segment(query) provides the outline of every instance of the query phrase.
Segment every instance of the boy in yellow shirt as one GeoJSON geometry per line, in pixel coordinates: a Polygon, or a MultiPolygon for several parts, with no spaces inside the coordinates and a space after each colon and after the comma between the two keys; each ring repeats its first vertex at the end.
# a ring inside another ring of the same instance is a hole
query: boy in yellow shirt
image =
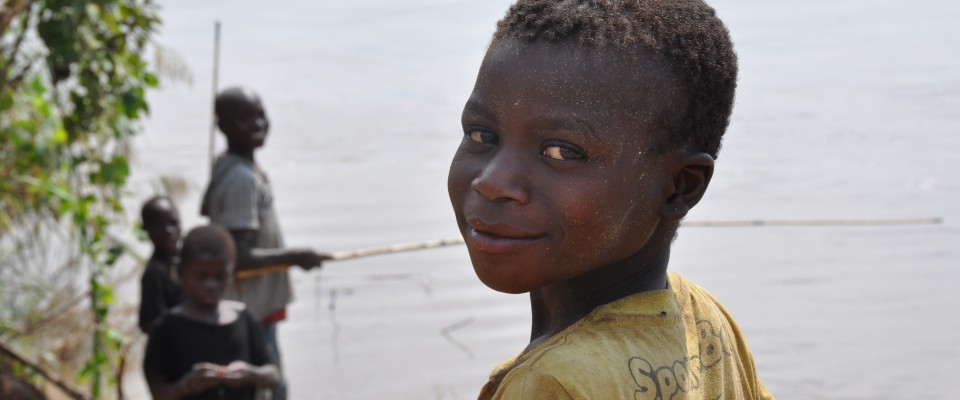
{"type": "Polygon", "coordinates": [[[683,216],[701,199],[712,177],[715,159],[732,109],[737,70],[736,57],[727,30],[711,8],[699,0],[519,0],[499,23],[462,116],[464,138],[452,161],[448,182],[452,204],[477,276],[490,288],[507,293],[530,293],[532,315],[531,342],[518,356],[496,368],[481,392],[480,399],[772,399],[757,377],[752,356],[736,324],[719,302],[701,288],[667,270],[671,245],[683,216]]]}

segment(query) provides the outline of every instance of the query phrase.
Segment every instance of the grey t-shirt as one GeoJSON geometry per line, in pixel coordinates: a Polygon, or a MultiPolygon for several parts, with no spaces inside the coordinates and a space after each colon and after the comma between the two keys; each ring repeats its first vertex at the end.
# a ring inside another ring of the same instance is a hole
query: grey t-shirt
{"type": "MultiPolygon", "coordinates": [[[[201,214],[209,217],[211,223],[219,225],[231,230],[251,230],[255,232],[255,248],[283,248],[283,241],[277,217],[273,205],[272,189],[265,173],[251,161],[227,152],[218,158],[214,165],[211,181],[207,188],[201,208],[201,214]]],[[[293,300],[290,278],[287,271],[269,273],[242,280],[235,280],[226,293],[226,298],[243,302],[247,305],[247,309],[258,322],[266,316],[283,308],[293,300]]]]}

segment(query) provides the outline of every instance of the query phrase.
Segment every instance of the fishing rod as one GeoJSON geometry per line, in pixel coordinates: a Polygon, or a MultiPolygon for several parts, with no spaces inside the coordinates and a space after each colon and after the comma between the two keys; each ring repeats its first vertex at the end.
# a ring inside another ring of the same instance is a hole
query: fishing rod
{"type": "Polygon", "coordinates": [[[208,145],[210,167],[212,171],[215,159],[215,140],[217,127],[216,106],[216,100],[218,87],[219,65],[220,43],[220,22],[218,19],[215,23],[213,71],[212,76],[212,95],[213,101],[211,117],[211,123],[209,135],[209,147],[208,145]]]}
{"type": "MultiPolygon", "coordinates": [[[[812,220],[740,220],[718,221],[685,221],[681,223],[681,227],[792,227],[815,226],[895,226],[918,225],[934,225],[942,223],[943,219],[939,218],[882,219],[866,219],[850,220],[834,219],[812,220]]],[[[463,237],[450,238],[413,243],[399,244],[334,253],[329,261],[341,261],[377,255],[391,254],[419,250],[464,244],[463,237]]],[[[255,269],[236,271],[235,278],[242,280],[269,273],[283,271],[293,266],[293,264],[280,264],[255,269]]]]}
{"type": "Polygon", "coordinates": [[[874,226],[919,225],[934,225],[942,223],[942,218],[910,218],[908,219],[857,219],[853,220],[833,219],[811,220],[741,220],[719,221],[685,221],[680,224],[684,227],[775,227],[779,226],[784,227],[811,226],[874,226]]]}
{"type": "MultiPolygon", "coordinates": [[[[368,248],[356,250],[334,253],[329,261],[339,261],[384,254],[389,254],[463,244],[464,240],[460,237],[450,238],[413,243],[397,244],[388,246],[368,248]]],[[[236,279],[245,279],[269,273],[283,271],[293,266],[293,264],[279,264],[256,269],[237,271],[235,274],[236,279]]]]}

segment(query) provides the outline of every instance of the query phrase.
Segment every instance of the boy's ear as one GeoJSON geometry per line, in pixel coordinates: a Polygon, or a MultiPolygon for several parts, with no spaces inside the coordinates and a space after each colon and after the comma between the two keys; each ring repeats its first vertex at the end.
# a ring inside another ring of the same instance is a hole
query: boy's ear
{"type": "Polygon", "coordinates": [[[698,152],[694,153],[680,153],[677,160],[679,168],[673,178],[672,185],[668,185],[661,216],[668,221],[678,221],[686,216],[690,209],[698,203],[704,194],[711,179],[714,169],[714,158],[707,153],[698,152]]]}

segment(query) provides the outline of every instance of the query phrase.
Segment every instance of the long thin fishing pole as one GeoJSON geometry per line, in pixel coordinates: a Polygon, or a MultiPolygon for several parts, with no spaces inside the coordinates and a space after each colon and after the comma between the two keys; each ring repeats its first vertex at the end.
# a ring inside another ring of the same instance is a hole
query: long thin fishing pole
{"type": "MultiPolygon", "coordinates": [[[[413,243],[397,244],[388,246],[369,248],[343,252],[333,253],[331,261],[339,261],[376,255],[389,254],[447,246],[463,244],[464,240],[460,237],[451,238],[413,243]]],[[[289,265],[281,264],[250,270],[237,271],[235,275],[236,279],[245,279],[273,272],[277,272],[285,270],[293,265],[289,265]]]]}
{"type": "Polygon", "coordinates": [[[211,171],[215,160],[215,140],[217,125],[216,112],[215,108],[218,85],[219,59],[220,45],[220,22],[218,19],[215,23],[213,71],[212,76],[212,97],[213,101],[211,113],[211,122],[209,136],[209,160],[211,171]]]}
{"type": "Polygon", "coordinates": [[[881,226],[904,225],[933,225],[942,223],[942,218],[912,218],[908,219],[857,219],[853,220],[833,219],[826,219],[818,220],[814,219],[800,220],[741,220],[719,221],[685,221],[680,224],[684,227],[787,227],[814,226],[881,226]]]}
{"type": "Polygon", "coordinates": [[[386,254],[434,248],[453,245],[463,244],[464,240],[460,237],[454,237],[445,239],[427,241],[415,243],[399,244],[388,246],[371,248],[342,252],[334,253],[331,260],[345,260],[376,255],[386,254]]]}
{"type": "MultiPolygon", "coordinates": [[[[895,226],[918,225],[934,225],[942,223],[942,218],[911,218],[909,219],[870,219],[848,220],[833,219],[815,220],[741,220],[719,221],[686,221],[682,223],[683,227],[788,227],[819,226],[895,226]]],[[[339,261],[377,255],[389,254],[463,244],[464,240],[460,237],[451,238],[414,243],[400,244],[334,253],[330,261],[339,261]]],[[[285,271],[292,265],[275,265],[251,270],[238,271],[235,275],[237,279],[245,279],[273,272],[285,271]]]]}

